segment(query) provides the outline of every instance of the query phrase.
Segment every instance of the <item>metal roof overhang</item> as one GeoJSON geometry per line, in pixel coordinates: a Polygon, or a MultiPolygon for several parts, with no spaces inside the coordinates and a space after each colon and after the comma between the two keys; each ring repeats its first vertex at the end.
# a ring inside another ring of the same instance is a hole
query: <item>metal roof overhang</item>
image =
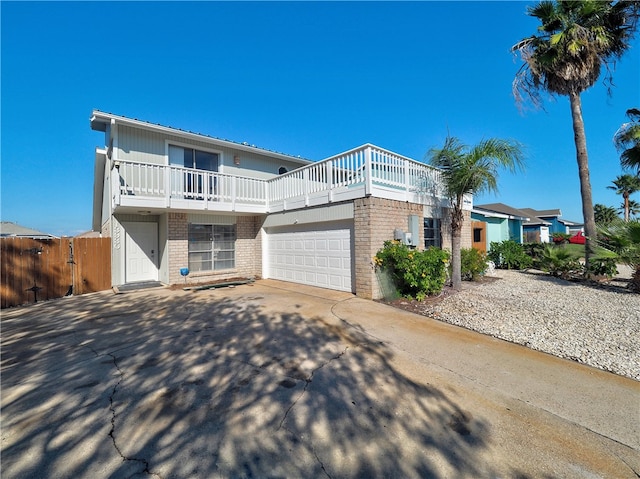
{"type": "Polygon", "coordinates": [[[216,146],[229,148],[247,152],[271,157],[291,162],[296,162],[303,166],[314,163],[314,161],[272,151],[254,146],[247,143],[239,143],[179,129],[160,125],[94,110],[90,120],[91,128],[96,131],[106,132],[106,125],[113,121],[117,124],[121,124],[133,127],[181,137],[187,139],[209,143],[216,146]]]}

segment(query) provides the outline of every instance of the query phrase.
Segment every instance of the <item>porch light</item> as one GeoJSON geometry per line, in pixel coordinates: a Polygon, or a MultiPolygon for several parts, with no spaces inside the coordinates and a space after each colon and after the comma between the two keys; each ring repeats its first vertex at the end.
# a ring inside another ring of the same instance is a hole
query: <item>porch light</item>
{"type": "Polygon", "coordinates": [[[234,163],[235,165],[239,165],[240,163],[240,157],[236,155],[234,155],[234,163]]]}

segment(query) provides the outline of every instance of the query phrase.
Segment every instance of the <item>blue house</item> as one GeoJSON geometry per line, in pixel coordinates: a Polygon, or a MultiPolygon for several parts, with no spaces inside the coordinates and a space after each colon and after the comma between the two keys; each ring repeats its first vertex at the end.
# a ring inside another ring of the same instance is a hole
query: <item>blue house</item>
{"type": "Polygon", "coordinates": [[[523,224],[531,219],[526,214],[519,210],[502,203],[493,203],[491,204],[475,205],[471,212],[472,224],[472,244],[477,249],[489,250],[491,242],[501,242],[507,240],[513,240],[519,243],[523,243],[524,235],[523,224]],[[482,228],[485,228],[485,237],[482,238],[482,228]],[[484,223],[483,227],[477,223],[484,223]]]}
{"type": "Polygon", "coordinates": [[[582,224],[576,222],[565,220],[560,218],[562,214],[560,209],[541,210],[537,210],[529,208],[520,208],[518,209],[531,219],[523,224],[525,240],[527,242],[550,242],[554,233],[570,234],[572,232],[582,230],[582,224]]]}

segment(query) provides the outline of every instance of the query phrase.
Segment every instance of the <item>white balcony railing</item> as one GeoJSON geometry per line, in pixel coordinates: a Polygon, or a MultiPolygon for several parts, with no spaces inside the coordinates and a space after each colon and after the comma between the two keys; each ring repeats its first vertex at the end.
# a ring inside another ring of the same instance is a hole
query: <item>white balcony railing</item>
{"type": "Polygon", "coordinates": [[[272,212],[323,204],[372,195],[422,203],[426,203],[428,198],[443,198],[439,170],[372,145],[365,145],[360,147],[292,171],[269,180],[265,180],[172,166],[120,161],[114,173],[114,198],[116,205],[140,206],[144,205],[170,208],[203,209],[254,212],[272,212]]]}

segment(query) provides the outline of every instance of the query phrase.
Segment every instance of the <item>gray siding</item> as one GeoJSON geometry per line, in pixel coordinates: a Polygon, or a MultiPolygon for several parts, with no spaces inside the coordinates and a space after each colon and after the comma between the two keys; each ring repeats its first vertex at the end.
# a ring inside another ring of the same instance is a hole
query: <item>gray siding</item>
{"type": "Polygon", "coordinates": [[[278,175],[279,167],[284,166],[289,171],[299,167],[297,163],[270,157],[266,155],[256,154],[224,147],[204,141],[196,141],[178,136],[164,134],[123,125],[118,125],[117,158],[121,160],[163,165],[167,165],[166,150],[166,142],[189,146],[206,150],[212,150],[221,152],[219,172],[241,176],[267,179],[278,175]],[[240,160],[238,165],[234,164],[235,156],[240,160]]]}
{"type": "Polygon", "coordinates": [[[158,217],[158,237],[159,259],[159,281],[165,284],[169,284],[169,259],[168,236],[168,219],[167,214],[163,214],[158,217]]]}
{"type": "Polygon", "coordinates": [[[353,202],[347,202],[328,206],[271,214],[264,220],[263,228],[270,228],[291,225],[298,225],[343,220],[350,220],[354,218],[354,207],[353,202]]]}
{"type": "Polygon", "coordinates": [[[106,160],[104,168],[103,189],[102,194],[101,217],[101,225],[105,222],[110,218],[111,214],[111,186],[109,166],[110,166],[110,162],[106,160]]]}

